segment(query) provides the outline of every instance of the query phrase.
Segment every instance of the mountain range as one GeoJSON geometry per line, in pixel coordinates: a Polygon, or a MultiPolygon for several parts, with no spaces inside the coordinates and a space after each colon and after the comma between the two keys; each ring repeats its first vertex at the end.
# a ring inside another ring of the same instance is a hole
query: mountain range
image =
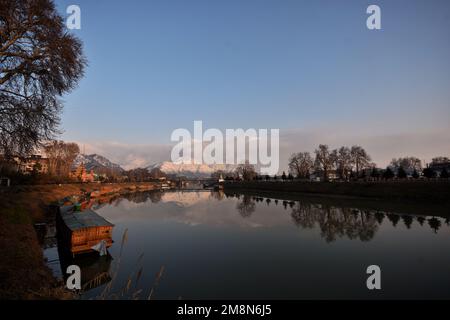
{"type": "MultiPolygon", "coordinates": [[[[161,162],[145,167],[149,172],[156,168],[160,169],[165,174],[177,176],[183,176],[187,178],[207,178],[211,176],[211,174],[219,170],[227,172],[233,171],[236,167],[235,165],[216,164],[212,165],[202,164],[181,164],[168,161],[161,162]]],[[[92,154],[88,155],[84,154],[79,154],[74,161],[72,167],[76,169],[82,162],[88,171],[92,170],[98,174],[122,174],[126,171],[121,166],[111,161],[105,157],[97,154],[92,154]]]]}
{"type": "Polygon", "coordinates": [[[121,174],[125,171],[121,166],[112,162],[106,158],[100,155],[96,154],[87,155],[83,154],[79,154],[74,161],[72,167],[74,168],[78,167],[82,162],[88,171],[92,170],[98,174],[108,173],[121,174]]]}
{"type": "Polygon", "coordinates": [[[168,161],[164,161],[147,167],[150,172],[153,169],[157,168],[166,174],[179,176],[183,176],[189,178],[206,178],[211,176],[211,174],[219,170],[227,172],[233,171],[236,166],[234,165],[216,164],[212,165],[202,164],[181,164],[168,161]]]}

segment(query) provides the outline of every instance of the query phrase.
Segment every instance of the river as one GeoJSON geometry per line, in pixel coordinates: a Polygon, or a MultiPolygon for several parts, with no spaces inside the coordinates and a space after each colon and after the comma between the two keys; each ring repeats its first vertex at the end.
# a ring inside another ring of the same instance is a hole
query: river
{"type": "MultiPolygon", "coordinates": [[[[342,207],[322,203],[318,200],[283,200],[273,197],[223,193],[205,190],[135,193],[93,208],[102,216],[115,225],[113,233],[114,242],[107,257],[88,257],[75,260],[83,274],[83,299],[323,299],[413,299],[450,298],[450,230],[448,218],[423,214],[419,215],[406,212],[392,212],[348,206],[342,207]],[[367,289],[367,268],[371,265],[378,265],[381,271],[381,290],[367,289]]],[[[56,275],[62,276],[58,255],[58,249],[53,246],[44,251],[56,275]]]]}

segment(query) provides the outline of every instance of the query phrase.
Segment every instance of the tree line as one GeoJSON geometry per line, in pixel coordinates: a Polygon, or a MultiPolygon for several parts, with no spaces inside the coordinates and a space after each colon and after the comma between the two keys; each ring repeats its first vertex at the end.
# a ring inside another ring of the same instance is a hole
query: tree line
{"type": "Polygon", "coordinates": [[[288,160],[288,173],[284,172],[279,176],[258,175],[256,168],[247,162],[238,166],[233,172],[218,171],[212,174],[213,178],[223,177],[227,180],[242,180],[246,181],[257,180],[290,180],[299,179],[308,180],[313,177],[318,178],[324,181],[335,180],[347,181],[365,179],[377,180],[404,179],[408,178],[417,179],[423,177],[429,179],[437,178],[444,179],[449,179],[448,165],[450,167],[450,158],[441,156],[433,158],[430,164],[424,167],[421,160],[417,157],[409,156],[398,158],[394,158],[385,169],[378,168],[366,150],[361,146],[355,145],[351,147],[345,146],[331,150],[328,145],[320,144],[315,150],[313,154],[309,152],[305,151],[293,153],[288,160]]]}

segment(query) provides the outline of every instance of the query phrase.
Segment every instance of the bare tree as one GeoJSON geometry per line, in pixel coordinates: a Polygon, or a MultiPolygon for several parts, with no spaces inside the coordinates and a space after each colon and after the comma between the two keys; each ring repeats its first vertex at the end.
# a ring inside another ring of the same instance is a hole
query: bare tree
{"type": "Polygon", "coordinates": [[[336,167],[340,177],[342,179],[348,180],[349,178],[350,173],[352,169],[352,159],[351,152],[350,148],[344,146],[342,147],[336,151],[336,167]]]}
{"type": "Polygon", "coordinates": [[[155,178],[156,179],[164,176],[163,175],[162,171],[158,169],[160,168],[154,168],[150,173],[147,168],[136,168],[130,170],[126,172],[127,178],[128,176],[129,181],[136,182],[142,182],[146,181],[151,178],[155,178]],[[160,171],[155,171],[158,170],[160,171]]]}
{"type": "Polygon", "coordinates": [[[0,151],[9,157],[15,154],[25,155],[32,151],[41,141],[48,140],[55,136],[58,132],[59,118],[62,107],[60,97],[75,87],[77,83],[82,76],[86,61],[82,53],[82,45],[80,40],[66,32],[63,19],[57,12],[53,0],[0,0],[0,151]]]}
{"type": "Polygon", "coordinates": [[[257,175],[256,171],[253,165],[249,164],[249,163],[247,160],[244,164],[240,164],[236,169],[236,174],[241,177],[245,181],[250,181],[254,179],[257,175]]]}
{"type": "Polygon", "coordinates": [[[75,143],[67,143],[63,141],[53,141],[44,145],[44,149],[47,156],[49,160],[49,173],[52,175],[62,177],[67,177],[69,174],[73,163],[80,151],[79,146],[75,143]]]}
{"type": "Polygon", "coordinates": [[[411,174],[415,171],[417,172],[422,170],[422,165],[421,160],[416,157],[405,157],[401,158],[397,158],[399,159],[394,158],[391,162],[391,167],[396,171],[402,168],[406,173],[411,174]]]}
{"type": "Polygon", "coordinates": [[[315,151],[316,156],[315,161],[315,166],[316,170],[322,171],[324,180],[327,181],[329,176],[329,172],[334,168],[334,165],[336,161],[336,151],[334,151],[330,152],[329,149],[328,145],[323,145],[321,144],[315,151]]]}
{"type": "Polygon", "coordinates": [[[362,170],[370,166],[371,158],[367,153],[363,147],[359,146],[352,146],[351,151],[351,155],[352,163],[356,171],[356,175],[359,176],[360,170],[362,170]]]}
{"type": "Polygon", "coordinates": [[[309,152],[298,152],[300,153],[296,153],[292,154],[289,160],[289,171],[294,175],[299,178],[308,178],[313,167],[313,160],[309,152]]]}

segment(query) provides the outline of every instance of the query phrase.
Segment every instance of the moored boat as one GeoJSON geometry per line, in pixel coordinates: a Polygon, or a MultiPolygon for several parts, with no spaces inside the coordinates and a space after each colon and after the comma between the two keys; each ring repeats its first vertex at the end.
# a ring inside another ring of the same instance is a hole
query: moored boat
{"type": "Polygon", "coordinates": [[[71,205],[69,206],[59,206],[59,213],[57,216],[58,235],[61,239],[63,244],[73,256],[78,254],[98,251],[97,249],[100,244],[108,248],[113,244],[112,235],[112,230],[114,225],[99,215],[94,211],[90,209],[79,211],[76,210],[76,206],[71,205]]]}

